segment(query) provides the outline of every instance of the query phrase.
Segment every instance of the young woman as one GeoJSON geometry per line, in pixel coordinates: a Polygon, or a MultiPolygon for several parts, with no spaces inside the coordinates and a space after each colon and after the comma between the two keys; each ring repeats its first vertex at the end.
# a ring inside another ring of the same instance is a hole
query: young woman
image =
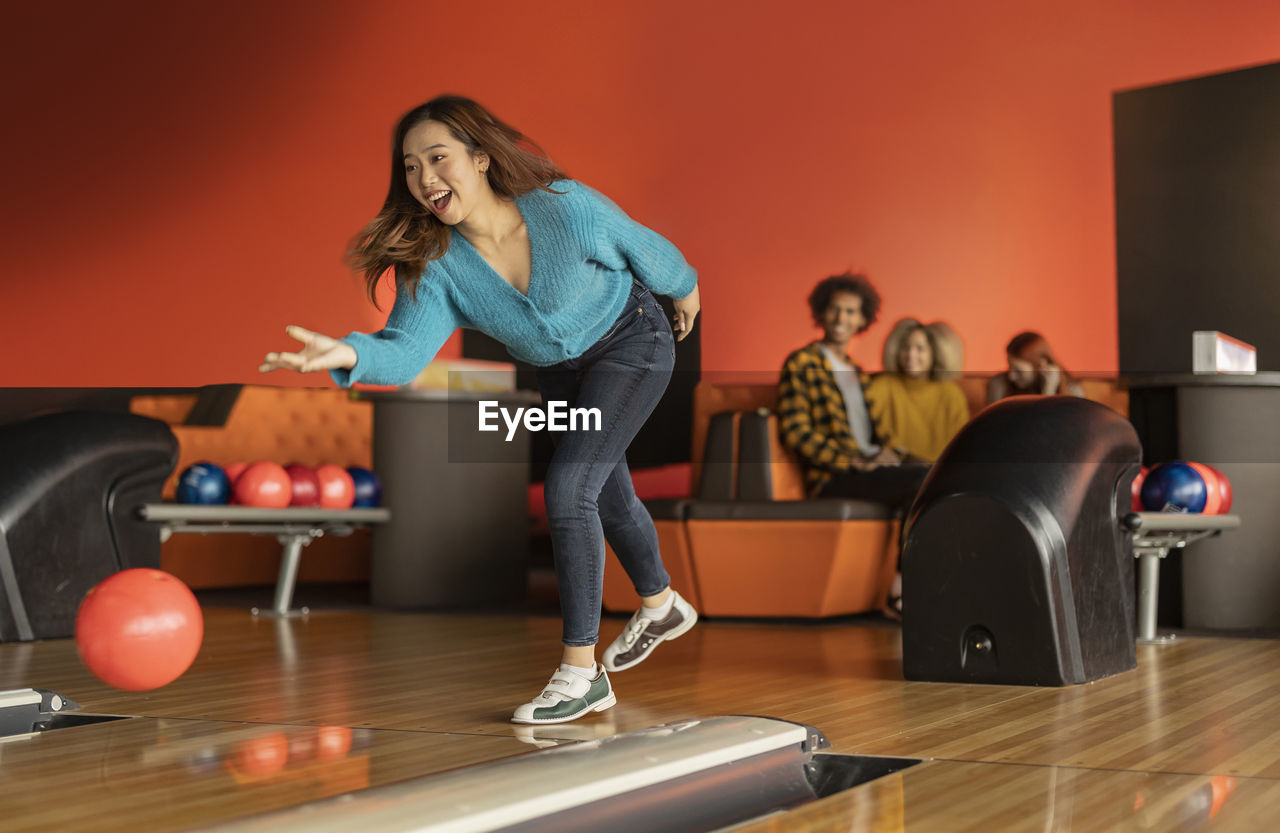
{"type": "Polygon", "coordinates": [[[394,270],[397,297],[383,330],[336,339],[291,325],[286,332],[303,344],[296,352],[268,353],[260,369],[329,370],[337,383],[404,384],[416,377],[457,327],[477,328],[505,344],[514,356],[538,366],[542,399],[601,411],[600,429],[562,433],[547,474],[545,495],[563,615],[563,660],[541,693],[515,710],[514,723],[562,723],[616,703],[605,669],[619,671],[640,663],[663,641],[679,637],[695,623],[698,614],[669,586],[652,520],[635,494],[624,452],[663,394],[672,373],[675,341],[688,336],[700,308],[696,274],[672,243],[632,220],[602,195],[570,179],[521,134],[470,99],[442,95],[402,116],[394,132],[390,190],[381,211],[357,237],[350,258],[365,278],[371,300],[383,273],[394,270]],[[644,604],[596,663],[606,536],[619,557],[644,604]],[[670,327],[652,293],[672,296],[676,313],[670,327]]]}
{"type": "Polygon", "coordinates": [[[967,402],[962,389],[948,377],[960,370],[962,363],[960,342],[952,329],[942,321],[927,325],[913,318],[906,318],[897,322],[885,342],[882,359],[884,371],[873,378],[867,386],[866,395],[869,411],[879,433],[890,447],[902,450],[911,459],[931,464],[970,417],[967,402]]]}
{"type": "Polygon", "coordinates": [[[988,404],[1008,396],[1027,394],[1039,394],[1043,395],[1064,394],[1076,396],[1084,396],[1082,386],[1055,361],[1046,339],[1037,332],[1027,331],[1015,336],[1008,344],[1006,350],[1009,368],[1006,372],[989,378],[987,389],[987,400],[988,404]]]}

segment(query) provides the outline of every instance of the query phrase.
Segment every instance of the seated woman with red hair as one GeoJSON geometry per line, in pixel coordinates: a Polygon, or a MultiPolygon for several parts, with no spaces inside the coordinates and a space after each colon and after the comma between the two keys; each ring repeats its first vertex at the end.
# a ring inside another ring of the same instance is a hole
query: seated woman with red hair
{"type": "Polygon", "coordinates": [[[1017,334],[1006,347],[1009,369],[1004,373],[991,377],[987,387],[987,404],[1009,396],[1031,394],[1045,395],[1064,394],[1075,396],[1085,396],[1082,387],[1054,358],[1046,339],[1038,333],[1030,331],[1017,334]]]}

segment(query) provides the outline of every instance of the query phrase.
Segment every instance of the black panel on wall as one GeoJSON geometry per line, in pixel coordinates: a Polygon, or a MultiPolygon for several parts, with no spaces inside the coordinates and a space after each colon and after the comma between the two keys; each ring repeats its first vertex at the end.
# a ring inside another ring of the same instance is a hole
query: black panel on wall
{"type": "MultiPolygon", "coordinates": [[[[179,388],[86,388],[55,387],[47,388],[0,388],[0,425],[14,422],[47,413],[75,410],[83,410],[129,412],[131,399],[136,396],[200,393],[199,402],[204,400],[206,390],[220,389],[230,386],[215,386],[209,389],[179,388]]],[[[217,425],[220,421],[199,423],[217,425]]]]}
{"type": "MultiPolygon", "coordinates": [[[[662,399],[632,443],[627,454],[628,464],[635,469],[654,467],[673,463],[688,462],[691,458],[693,392],[700,379],[700,335],[704,317],[700,314],[690,335],[676,344],[675,372],[662,399]]],[[[512,357],[501,343],[480,332],[468,329],[463,331],[462,351],[465,358],[515,363],[517,370],[516,386],[521,389],[537,390],[536,368],[512,357]]],[[[543,481],[553,448],[548,432],[531,433],[532,479],[543,481]]],[[[655,296],[664,309],[668,322],[674,313],[670,298],[655,296]]]]}
{"type": "Polygon", "coordinates": [[[1121,374],[1191,371],[1191,333],[1196,330],[1219,330],[1258,347],[1258,369],[1280,369],[1280,165],[1280,63],[1118,93],[1113,96],[1115,152],[1119,363],[1121,374]]]}

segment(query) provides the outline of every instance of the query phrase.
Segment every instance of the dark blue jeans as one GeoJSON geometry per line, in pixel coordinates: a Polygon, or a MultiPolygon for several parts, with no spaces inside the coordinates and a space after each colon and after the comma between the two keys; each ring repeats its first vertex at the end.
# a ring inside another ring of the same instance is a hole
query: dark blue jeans
{"type": "Polygon", "coordinates": [[[563,620],[563,643],[567,646],[588,646],[597,643],[602,597],[606,537],[641,597],[657,594],[669,585],[670,579],[663,566],[653,520],[636,495],[624,455],[628,446],[662,397],[674,367],[674,337],[661,308],[647,289],[634,282],[626,306],[613,326],[581,356],[537,371],[543,402],[564,401],[571,408],[599,408],[600,429],[582,428],[552,435],[557,441],[545,483],[545,502],[554,555],[563,620]]]}

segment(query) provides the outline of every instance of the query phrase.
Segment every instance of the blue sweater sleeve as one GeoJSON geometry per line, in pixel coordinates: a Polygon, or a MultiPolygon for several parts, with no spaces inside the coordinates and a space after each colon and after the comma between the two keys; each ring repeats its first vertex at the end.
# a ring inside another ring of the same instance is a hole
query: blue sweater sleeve
{"type": "Polygon", "coordinates": [[[468,323],[437,282],[426,276],[418,283],[416,300],[404,286],[398,287],[395,301],[384,328],[372,334],[353,332],[341,340],[355,348],[358,363],[351,369],[331,370],[331,376],[338,385],[347,387],[356,382],[380,385],[402,385],[412,381],[433,358],[454,331],[468,323]]]}
{"type": "Polygon", "coordinates": [[[696,288],[697,274],[674,245],[657,233],[632,219],[607,197],[585,185],[575,183],[582,194],[582,198],[591,204],[595,242],[604,254],[613,253],[623,261],[607,265],[629,268],[633,275],[652,292],[678,299],[688,296],[696,288]]]}

